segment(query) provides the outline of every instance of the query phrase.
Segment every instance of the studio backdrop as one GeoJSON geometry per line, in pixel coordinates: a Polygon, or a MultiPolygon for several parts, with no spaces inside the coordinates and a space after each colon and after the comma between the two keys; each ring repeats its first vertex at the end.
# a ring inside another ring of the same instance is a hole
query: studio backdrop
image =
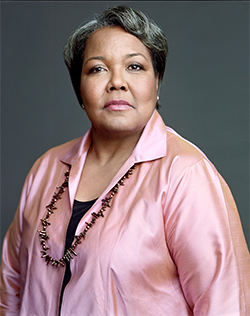
{"type": "Polygon", "coordinates": [[[70,34],[83,22],[91,19],[109,6],[119,4],[126,4],[143,11],[156,22],[165,32],[169,46],[169,56],[164,81],[160,89],[161,114],[166,124],[196,145],[205,153],[228,183],[237,204],[248,245],[250,240],[249,235],[249,2],[239,1],[134,1],[130,2],[62,1],[1,1],[1,137],[1,239],[4,236],[17,208],[21,191],[26,175],[37,158],[50,148],[83,135],[90,126],[86,115],[77,102],[62,55],[63,47],[70,34]]]}

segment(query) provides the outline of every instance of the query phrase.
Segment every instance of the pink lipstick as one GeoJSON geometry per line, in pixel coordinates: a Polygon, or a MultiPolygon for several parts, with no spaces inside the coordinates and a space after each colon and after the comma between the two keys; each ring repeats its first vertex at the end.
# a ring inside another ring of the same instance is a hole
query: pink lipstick
{"type": "Polygon", "coordinates": [[[105,104],[105,108],[107,108],[111,110],[114,110],[118,111],[122,110],[126,110],[132,107],[130,103],[124,100],[112,100],[110,101],[105,104]]]}

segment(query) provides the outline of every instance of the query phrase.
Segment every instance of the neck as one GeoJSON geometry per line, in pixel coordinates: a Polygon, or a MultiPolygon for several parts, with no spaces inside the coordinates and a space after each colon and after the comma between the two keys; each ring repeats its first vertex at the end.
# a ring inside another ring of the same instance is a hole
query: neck
{"type": "Polygon", "coordinates": [[[89,157],[90,155],[93,162],[93,160],[100,166],[104,166],[110,163],[125,162],[132,153],[141,135],[142,131],[132,135],[121,137],[115,137],[109,138],[101,136],[96,134],[94,130],[92,130],[92,138],[93,142],[89,151],[89,157]]]}

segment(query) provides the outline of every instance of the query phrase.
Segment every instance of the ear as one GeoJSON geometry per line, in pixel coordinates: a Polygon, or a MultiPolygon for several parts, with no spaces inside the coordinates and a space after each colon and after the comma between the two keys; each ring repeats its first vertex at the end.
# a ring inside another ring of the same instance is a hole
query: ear
{"type": "Polygon", "coordinates": [[[159,75],[157,75],[156,80],[156,89],[158,93],[159,85],[159,75]]]}

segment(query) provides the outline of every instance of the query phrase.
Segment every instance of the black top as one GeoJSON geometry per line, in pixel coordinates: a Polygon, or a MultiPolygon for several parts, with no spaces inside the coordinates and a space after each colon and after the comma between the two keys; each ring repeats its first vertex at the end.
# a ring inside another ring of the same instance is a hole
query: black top
{"type": "MultiPolygon", "coordinates": [[[[72,213],[69,224],[67,230],[65,245],[65,249],[64,254],[68,248],[72,245],[75,236],[75,232],[78,225],[80,221],[86,212],[90,209],[97,199],[95,199],[90,201],[82,202],[75,200],[74,203],[72,213]]],[[[60,295],[59,314],[60,315],[61,304],[62,304],[63,293],[66,286],[70,280],[71,276],[70,263],[69,261],[66,261],[65,266],[66,264],[66,268],[60,295]]]]}

